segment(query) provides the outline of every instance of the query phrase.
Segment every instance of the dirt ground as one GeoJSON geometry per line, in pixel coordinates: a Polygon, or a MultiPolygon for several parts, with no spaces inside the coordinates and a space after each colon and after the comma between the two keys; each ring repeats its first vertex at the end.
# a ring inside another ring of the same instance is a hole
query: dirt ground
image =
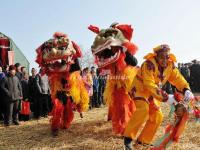
{"type": "MultiPolygon", "coordinates": [[[[1,123],[0,128],[0,150],[63,150],[123,150],[123,138],[112,134],[111,122],[107,122],[107,109],[108,108],[104,107],[91,110],[85,113],[83,119],[80,118],[78,113],[76,113],[75,118],[70,128],[66,130],[60,130],[59,137],[53,138],[50,133],[49,118],[43,118],[39,120],[32,120],[27,122],[23,122],[18,126],[13,125],[9,127],[4,127],[1,123]]],[[[181,137],[179,143],[171,145],[168,149],[173,150],[200,150],[200,125],[195,122],[193,117],[191,117],[186,129],[184,133],[181,137]]],[[[164,120],[155,137],[154,141],[158,139],[162,136],[164,128],[168,121],[167,116],[169,112],[168,106],[163,105],[162,109],[164,113],[164,120]]]]}

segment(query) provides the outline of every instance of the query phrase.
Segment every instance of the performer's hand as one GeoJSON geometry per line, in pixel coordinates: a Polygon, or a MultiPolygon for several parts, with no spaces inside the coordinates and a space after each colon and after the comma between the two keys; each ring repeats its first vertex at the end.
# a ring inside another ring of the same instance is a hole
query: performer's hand
{"type": "Polygon", "coordinates": [[[167,102],[168,100],[168,94],[164,91],[162,89],[161,93],[163,97],[163,102],[167,102]]]}
{"type": "Polygon", "coordinates": [[[193,93],[189,90],[186,90],[184,96],[184,100],[185,102],[189,102],[190,100],[194,98],[194,97],[193,93]]]}

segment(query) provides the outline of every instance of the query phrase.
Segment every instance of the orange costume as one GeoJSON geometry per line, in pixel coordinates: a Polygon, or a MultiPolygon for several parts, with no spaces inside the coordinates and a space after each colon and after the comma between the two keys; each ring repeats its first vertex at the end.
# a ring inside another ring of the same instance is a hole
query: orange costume
{"type": "Polygon", "coordinates": [[[113,132],[116,134],[121,134],[122,136],[126,125],[130,119],[135,110],[135,106],[134,102],[129,95],[128,91],[130,90],[133,79],[137,72],[137,68],[132,67],[136,65],[136,59],[132,56],[136,53],[137,48],[131,41],[133,30],[130,25],[114,23],[108,28],[99,30],[99,28],[95,26],[89,25],[89,29],[97,34],[91,48],[97,65],[100,70],[109,70],[109,75],[106,81],[106,85],[104,95],[104,99],[107,103],[109,107],[109,116],[112,121],[113,132]]]}
{"type": "Polygon", "coordinates": [[[53,107],[51,114],[52,116],[51,120],[51,124],[52,134],[57,137],[58,133],[58,128],[69,128],[74,116],[73,112],[75,108],[80,112],[88,110],[89,97],[86,89],[85,88],[84,83],[80,74],[80,68],[78,60],[81,56],[81,52],[80,49],[76,43],[70,40],[67,35],[56,31],[53,38],[45,42],[36,50],[37,54],[37,58],[36,61],[39,65],[44,73],[48,75],[50,83],[51,91],[51,95],[53,107]]]}
{"type": "Polygon", "coordinates": [[[132,115],[135,111],[135,105],[128,92],[130,91],[133,80],[137,72],[138,68],[136,68],[132,66],[126,66],[124,70],[115,74],[110,75],[107,80],[105,89],[104,94],[104,99],[108,105],[109,107],[109,114],[108,114],[110,118],[108,118],[112,120],[113,130],[113,132],[116,134],[122,134],[123,136],[124,130],[125,128],[132,115]],[[119,77],[119,79],[117,79],[115,78],[119,77]]]}
{"type": "Polygon", "coordinates": [[[136,107],[136,111],[132,116],[126,128],[124,133],[125,139],[132,139],[136,138],[137,133],[145,122],[145,125],[139,136],[137,140],[139,143],[150,144],[155,134],[163,119],[163,115],[160,108],[160,102],[167,101],[166,92],[162,91],[161,86],[165,84],[168,81],[173,85],[180,91],[183,92],[189,88],[188,84],[174,64],[177,61],[174,55],[169,53],[166,67],[162,68],[158,63],[156,59],[158,51],[162,51],[163,47],[167,47],[167,51],[169,52],[170,48],[166,45],[161,45],[153,49],[155,53],[151,53],[145,56],[145,60],[133,81],[132,87],[131,94],[135,102],[136,107]]]}

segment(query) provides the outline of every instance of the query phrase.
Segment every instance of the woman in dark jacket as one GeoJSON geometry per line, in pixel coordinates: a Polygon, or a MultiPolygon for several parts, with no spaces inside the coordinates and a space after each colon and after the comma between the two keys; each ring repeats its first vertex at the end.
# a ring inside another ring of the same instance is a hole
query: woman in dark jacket
{"type": "MultiPolygon", "coordinates": [[[[27,101],[25,102],[29,102],[29,98],[28,100],[29,96],[29,89],[28,80],[29,78],[28,73],[24,72],[22,78],[21,82],[22,88],[23,98],[22,102],[27,101]]],[[[27,121],[29,120],[29,115],[20,114],[20,120],[27,121]]]]}

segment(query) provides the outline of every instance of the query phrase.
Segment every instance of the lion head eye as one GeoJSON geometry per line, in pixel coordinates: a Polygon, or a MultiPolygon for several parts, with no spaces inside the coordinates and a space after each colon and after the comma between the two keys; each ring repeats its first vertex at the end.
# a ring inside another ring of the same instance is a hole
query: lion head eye
{"type": "Polygon", "coordinates": [[[117,31],[113,30],[109,30],[105,32],[104,35],[106,38],[109,37],[114,37],[117,33],[117,31]]]}
{"type": "Polygon", "coordinates": [[[58,49],[63,51],[64,49],[65,51],[65,47],[59,47],[58,49]]]}

